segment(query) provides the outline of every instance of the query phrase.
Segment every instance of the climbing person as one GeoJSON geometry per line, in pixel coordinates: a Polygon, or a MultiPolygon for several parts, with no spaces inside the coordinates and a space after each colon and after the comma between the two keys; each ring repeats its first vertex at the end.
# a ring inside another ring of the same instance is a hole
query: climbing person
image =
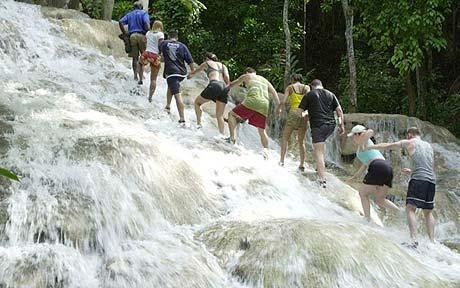
{"type": "MultiPolygon", "coordinates": [[[[132,67],[134,75],[134,79],[137,81],[139,80],[137,71],[138,67],[139,56],[145,51],[146,47],[146,39],[145,35],[150,29],[150,20],[149,16],[147,12],[143,10],[143,4],[139,1],[135,1],[133,5],[134,10],[133,10],[122,17],[119,21],[119,27],[123,35],[129,34],[129,40],[131,49],[128,55],[132,58],[132,67]],[[129,27],[127,32],[124,26],[126,25],[129,27]]],[[[142,80],[137,83],[142,84],[142,80]]]]}
{"type": "Polygon", "coordinates": [[[165,109],[169,114],[172,97],[174,96],[179,115],[179,122],[181,126],[185,126],[184,106],[181,94],[181,83],[187,76],[187,68],[185,63],[189,64],[192,74],[195,69],[194,62],[191,53],[186,45],[178,41],[178,31],[171,31],[169,34],[169,39],[165,40],[160,43],[160,52],[162,53],[164,60],[164,70],[163,75],[167,82],[168,87],[167,94],[167,103],[165,109]]]}
{"type": "Polygon", "coordinates": [[[428,236],[431,242],[434,242],[434,234],[435,222],[433,214],[436,179],[434,168],[434,154],[432,146],[427,142],[421,139],[421,131],[416,127],[412,127],[407,130],[407,139],[392,143],[380,143],[372,147],[375,149],[395,149],[404,148],[410,157],[411,161],[411,168],[403,168],[402,172],[410,175],[410,179],[407,192],[406,203],[406,210],[411,242],[408,246],[416,248],[418,244],[416,235],[417,233],[417,221],[415,213],[417,208],[422,209],[424,214],[426,228],[428,236]]]}
{"type": "Polygon", "coordinates": [[[260,138],[261,143],[263,147],[262,152],[264,159],[268,159],[268,137],[265,130],[269,107],[269,101],[271,96],[276,105],[275,111],[278,116],[280,109],[280,101],[277,92],[269,81],[263,77],[256,74],[256,71],[252,68],[249,67],[244,70],[244,74],[229,84],[228,88],[239,85],[244,83],[248,90],[245,98],[242,103],[236,106],[233,110],[229,112],[228,119],[228,123],[230,135],[229,141],[232,143],[236,143],[236,129],[238,121],[242,121],[249,120],[249,124],[257,128],[260,138]]]}
{"type": "Polygon", "coordinates": [[[230,82],[228,70],[226,66],[220,62],[215,54],[207,52],[204,61],[194,72],[189,73],[188,79],[192,77],[197,73],[204,70],[209,80],[209,82],[207,86],[195,100],[194,103],[197,124],[197,128],[201,128],[201,118],[202,114],[201,105],[209,101],[212,101],[216,103],[216,115],[219,132],[222,138],[224,134],[225,123],[223,115],[228,96],[226,87],[230,82]]]}
{"type": "Polygon", "coordinates": [[[285,157],[288,147],[288,143],[291,135],[294,130],[297,130],[297,141],[299,148],[300,159],[299,170],[303,172],[305,169],[304,165],[305,159],[305,146],[304,141],[308,125],[308,116],[298,116],[295,112],[305,94],[310,91],[310,86],[301,83],[303,79],[301,74],[294,74],[291,80],[291,84],[287,86],[284,93],[284,97],[281,101],[281,109],[285,109],[285,102],[289,101],[289,109],[287,115],[287,120],[282,133],[280,160],[280,165],[284,166],[285,157]]]}
{"type": "Polygon", "coordinates": [[[325,165],[324,157],[325,151],[325,142],[330,135],[335,131],[336,121],[333,113],[336,112],[338,119],[338,127],[340,136],[344,133],[344,129],[343,112],[340,103],[334,94],[328,90],[323,88],[322,82],[316,78],[310,84],[311,90],[302,99],[296,112],[296,113],[300,118],[306,110],[308,113],[308,117],[310,125],[316,168],[319,179],[319,184],[324,188],[326,188],[325,165]]]}
{"type": "Polygon", "coordinates": [[[159,45],[164,39],[163,26],[162,21],[154,21],[151,30],[147,32],[146,37],[147,40],[146,49],[142,54],[140,58],[138,70],[139,72],[139,82],[142,83],[143,79],[143,69],[145,65],[150,64],[151,71],[150,74],[150,80],[149,95],[148,99],[150,103],[154,93],[156,89],[156,81],[161,64],[160,58],[159,45]]]}
{"type": "Polygon", "coordinates": [[[367,173],[364,178],[363,183],[359,190],[359,194],[365,218],[370,222],[370,208],[369,195],[374,194],[376,203],[379,207],[391,209],[395,211],[399,211],[399,208],[392,202],[385,198],[389,190],[392,186],[393,172],[391,165],[378,150],[374,149],[375,147],[374,143],[370,139],[374,134],[373,130],[367,128],[361,125],[356,125],[351,130],[347,137],[353,137],[353,141],[357,144],[358,148],[356,154],[356,156],[362,164],[358,170],[349,180],[352,180],[361,176],[366,169],[367,173]]]}

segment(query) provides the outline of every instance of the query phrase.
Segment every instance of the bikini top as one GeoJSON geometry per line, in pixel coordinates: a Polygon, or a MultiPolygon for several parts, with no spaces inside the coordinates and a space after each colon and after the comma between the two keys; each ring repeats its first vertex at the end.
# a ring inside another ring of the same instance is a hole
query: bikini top
{"type": "Polygon", "coordinates": [[[212,67],[207,63],[207,66],[206,73],[209,78],[210,73],[215,71],[219,73],[222,73],[223,75],[223,64],[220,68],[216,69],[212,67]]]}
{"type": "Polygon", "coordinates": [[[296,91],[294,86],[291,86],[291,88],[293,92],[289,95],[290,105],[290,110],[293,111],[298,108],[299,105],[301,101],[305,94],[299,93],[296,91]]]}

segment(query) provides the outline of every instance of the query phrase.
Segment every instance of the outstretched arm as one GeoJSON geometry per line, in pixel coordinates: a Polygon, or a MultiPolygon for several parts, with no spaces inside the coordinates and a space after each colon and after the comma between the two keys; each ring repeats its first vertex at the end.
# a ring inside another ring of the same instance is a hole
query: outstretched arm
{"type": "Polygon", "coordinates": [[[403,140],[399,141],[390,143],[381,143],[371,146],[365,148],[367,149],[377,149],[379,150],[394,149],[406,147],[409,142],[408,140],[403,140]]]}
{"type": "Polygon", "coordinates": [[[340,105],[339,104],[335,110],[337,114],[339,127],[339,133],[340,135],[344,134],[345,130],[344,123],[343,115],[343,111],[340,105]]]}
{"type": "Polygon", "coordinates": [[[228,85],[230,84],[230,79],[228,70],[226,66],[224,64],[223,66],[223,79],[227,86],[228,85]]]}
{"type": "Polygon", "coordinates": [[[246,81],[246,80],[248,76],[248,74],[243,74],[245,75],[242,75],[237,79],[229,83],[228,88],[231,88],[235,86],[239,86],[241,84],[245,81],[246,81]]]}
{"type": "Polygon", "coordinates": [[[367,167],[366,165],[362,164],[361,166],[356,172],[353,176],[348,179],[349,181],[355,179],[359,177],[363,174],[367,167]]]}
{"type": "Polygon", "coordinates": [[[204,61],[203,63],[189,73],[187,78],[189,79],[191,78],[197,73],[204,70],[207,65],[206,61],[205,63],[204,61]]]}

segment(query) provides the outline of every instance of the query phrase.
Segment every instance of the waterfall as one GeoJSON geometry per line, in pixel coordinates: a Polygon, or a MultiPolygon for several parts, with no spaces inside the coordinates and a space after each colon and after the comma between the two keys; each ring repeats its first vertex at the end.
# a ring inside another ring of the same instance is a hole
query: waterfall
{"type": "MultiPolygon", "coordinates": [[[[201,131],[193,128],[194,113],[191,104],[185,109],[189,128],[178,128],[176,109],[168,116],[164,111],[166,82],[159,78],[153,104],[147,101],[147,85],[140,87],[131,79],[132,73],[127,60],[106,56],[96,49],[81,46],[67,37],[59,25],[44,18],[39,7],[7,0],[0,3],[0,166],[12,169],[22,177],[19,183],[0,180],[0,287],[266,287],[458,287],[460,280],[460,255],[439,243],[431,244],[423,237],[416,252],[399,244],[408,238],[405,225],[382,227],[364,222],[361,217],[357,192],[330,174],[330,188],[324,190],[308,177],[295,172],[295,166],[279,167],[276,141],[270,141],[272,150],[268,162],[261,157],[256,129],[244,124],[239,129],[242,143],[234,146],[214,140],[216,120],[205,114],[201,131]]],[[[458,233],[441,227],[438,237],[456,239],[458,233]]],[[[184,82],[186,91],[199,91],[200,80],[184,82]]],[[[379,222],[374,210],[373,220],[379,222]]]]}

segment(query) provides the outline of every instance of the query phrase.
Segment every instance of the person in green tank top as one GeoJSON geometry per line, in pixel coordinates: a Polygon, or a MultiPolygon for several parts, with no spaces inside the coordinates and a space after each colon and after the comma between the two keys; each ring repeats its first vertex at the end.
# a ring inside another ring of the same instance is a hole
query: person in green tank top
{"type": "Polygon", "coordinates": [[[282,135],[280,159],[279,165],[284,166],[285,157],[288,147],[288,143],[291,135],[294,130],[297,130],[297,140],[299,148],[300,159],[299,170],[303,172],[305,169],[304,165],[305,159],[305,146],[304,141],[308,125],[308,116],[298,116],[295,112],[305,94],[309,92],[310,90],[309,86],[301,83],[303,79],[302,74],[294,74],[292,77],[291,84],[286,87],[284,95],[284,99],[281,100],[281,110],[285,109],[285,102],[288,102],[289,108],[287,115],[287,120],[282,135]]]}
{"type": "Polygon", "coordinates": [[[256,71],[252,68],[249,67],[244,70],[244,74],[229,84],[228,88],[239,85],[244,83],[248,90],[247,94],[243,102],[235,107],[228,115],[228,123],[230,135],[229,141],[236,144],[236,134],[237,120],[242,121],[249,120],[250,125],[257,127],[261,143],[263,147],[262,153],[264,158],[268,159],[268,137],[265,130],[266,124],[266,119],[268,115],[270,98],[272,98],[276,105],[276,112],[279,113],[281,108],[280,105],[280,101],[277,92],[269,81],[263,77],[256,74],[256,71]]]}

